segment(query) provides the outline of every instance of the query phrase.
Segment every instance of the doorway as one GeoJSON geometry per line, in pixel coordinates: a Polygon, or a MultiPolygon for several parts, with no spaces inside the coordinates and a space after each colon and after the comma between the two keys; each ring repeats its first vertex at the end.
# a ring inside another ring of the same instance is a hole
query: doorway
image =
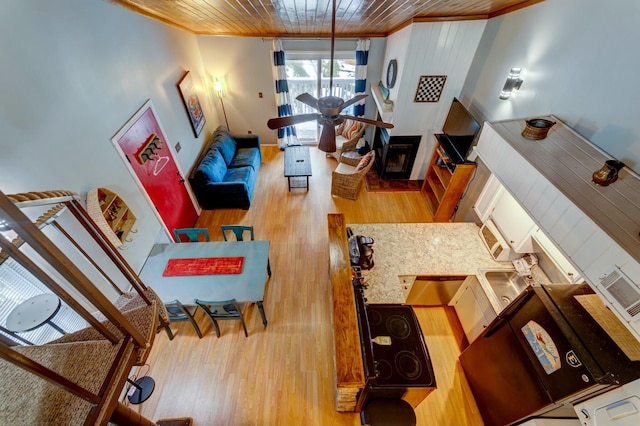
{"type": "Polygon", "coordinates": [[[142,190],[168,235],[173,240],[173,229],[193,227],[198,217],[196,206],[193,196],[185,184],[185,180],[175,160],[173,148],[166,138],[158,119],[152,103],[149,99],[111,140],[114,145],[123,158],[134,178],[142,190]]]}
{"type": "MultiPolygon", "coordinates": [[[[317,98],[329,96],[330,76],[330,52],[320,53],[306,53],[296,52],[291,54],[287,53],[286,62],[286,71],[289,90],[292,100],[302,93],[308,93],[317,98]]],[[[354,52],[341,52],[338,58],[334,57],[333,72],[333,95],[346,100],[351,99],[355,94],[355,77],[356,61],[354,52]]],[[[316,120],[295,124],[298,140],[302,143],[313,143],[318,142],[321,128],[316,120]]],[[[292,108],[293,115],[313,113],[318,111],[299,101],[292,101],[292,108]]],[[[351,114],[348,107],[344,112],[351,114]]]]}

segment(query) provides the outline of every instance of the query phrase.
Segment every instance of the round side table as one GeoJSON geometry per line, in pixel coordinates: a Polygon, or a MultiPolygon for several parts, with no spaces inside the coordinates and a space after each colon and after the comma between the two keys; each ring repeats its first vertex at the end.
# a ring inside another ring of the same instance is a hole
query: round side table
{"type": "Polygon", "coordinates": [[[26,300],[14,308],[7,317],[6,324],[6,328],[16,333],[30,331],[39,327],[46,323],[61,333],[66,334],[64,330],[52,322],[52,318],[56,315],[61,306],[61,302],[59,298],[53,294],[40,294],[26,300]]]}

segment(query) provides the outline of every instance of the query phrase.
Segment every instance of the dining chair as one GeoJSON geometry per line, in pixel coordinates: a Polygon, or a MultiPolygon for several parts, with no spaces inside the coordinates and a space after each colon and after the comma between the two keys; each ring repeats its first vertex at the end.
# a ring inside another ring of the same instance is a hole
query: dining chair
{"type": "MultiPolygon", "coordinates": [[[[221,230],[223,235],[224,241],[229,241],[227,235],[227,231],[232,232],[235,236],[237,241],[243,241],[243,233],[248,232],[250,236],[250,240],[254,241],[254,235],[253,226],[229,225],[221,225],[221,230]]],[[[271,277],[270,259],[268,261],[267,268],[268,276],[271,277]]]]}
{"type": "Polygon", "coordinates": [[[237,241],[244,241],[243,236],[245,232],[249,232],[250,240],[254,241],[254,234],[252,226],[228,225],[221,225],[221,230],[223,235],[224,241],[229,241],[227,235],[229,230],[235,235],[237,241]]]}
{"type": "MultiPolygon", "coordinates": [[[[190,321],[199,337],[202,338],[202,334],[194,317],[197,310],[197,306],[186,306],[177,300],[173,300],[164,304],[169,315],[170,322],[190,321]]],[[[169,325],[165,325],[165,329],[170,339],[173,340],[174,336],[169,325]]]]}
{"type": "Polygon", "coordinates": [[[203,236],[203,242],[209,242],[210,240],[208,230],[205,228],[182,228],[180,229],[174,229],[173,232],[177,243],[186,242],[200,242],[200,236],[203,236]],[[184,240],[181,238],[186,236],[187,240],[184,240]]]}
{"type": "Polygon", "coordinates": [[[248,337],[246,326],[240,304],[237,303],[235,299],[220,301],[209,301],[198,299],[194,299],[194,301],[209,317],[213,323],[217,337],[220,337],[220,329],[217,320],[237,320],[241,321],[244,331],[245,337],[248,337]]]}

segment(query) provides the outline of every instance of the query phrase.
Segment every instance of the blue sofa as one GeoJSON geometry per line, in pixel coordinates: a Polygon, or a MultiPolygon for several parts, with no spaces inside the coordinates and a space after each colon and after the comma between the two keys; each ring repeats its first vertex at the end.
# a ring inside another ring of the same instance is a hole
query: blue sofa
{"type": "Polygon", "coordinates": [[[224,127],[218,127],[203,150],[196,162],[189,179],[192,188],[201,207],[206,210],[221,208],[234,208],[249,209],[262,158],[260,148],[260,139],[258,135],[249,134],[239,135],[231,135],[224,127]]]}

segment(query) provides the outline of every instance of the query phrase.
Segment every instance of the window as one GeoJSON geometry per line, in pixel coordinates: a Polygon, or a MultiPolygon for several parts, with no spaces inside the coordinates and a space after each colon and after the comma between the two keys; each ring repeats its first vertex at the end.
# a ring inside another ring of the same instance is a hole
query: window
{"type": "MultiPolygon", "coordinates": [[[[0,264],[0,324],[4,325],[9,314],[15,307],[27,299],[42,293],[52,293],[49,289],[28,271],[12,258],[8,258],[0,264]]],[[[84,319],[63,303],[55,318],[55,322],[69,333],[88,326],[84,319]]],[[[31,331],[18,333],[19,336],[34,344],[42,344],[60,337],[60,332],[45,324],[31,331]]],[[[10,334],[2,333],[19,344],[25,343],[15,339],[10,334]]]]}
{"type": "MultiPolygon", "coordinates": [[[[292,101],[292,110],[294,115],[318,112],[309,106],[294,99],[302,93],[308,93],[317,98],[329,96],[330,76],[330,52],[317,53],[308,53],[294,52],[286,55],[286,71],[289,89],[292,101]]],[[[355,94],[355,72],[356,64],[354,52],[340,52],[334,55],[333,80],[333,94],[346,100],[352,98],[355,94]]],[[[296,128],[299,141],[303,143],[314,143],[318,141],[320,125],[314,120],[308,122],[297,124],[296,128]]]]}

